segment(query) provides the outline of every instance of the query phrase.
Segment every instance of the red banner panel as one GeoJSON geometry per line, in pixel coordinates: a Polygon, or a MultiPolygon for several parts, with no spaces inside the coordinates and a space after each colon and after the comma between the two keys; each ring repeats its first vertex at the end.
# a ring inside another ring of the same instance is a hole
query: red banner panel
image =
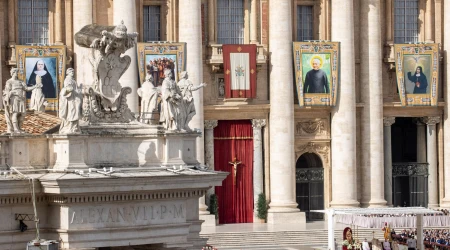
{"type": "Polygon", "coordinates": [[[225,98],[256,98],[256,78],[257,80],[256,64],[257,48],[255,44],[249,44],[245,45],[239,44],[228,44],[223,46],[224,77],[225,81],[225,98]]]}

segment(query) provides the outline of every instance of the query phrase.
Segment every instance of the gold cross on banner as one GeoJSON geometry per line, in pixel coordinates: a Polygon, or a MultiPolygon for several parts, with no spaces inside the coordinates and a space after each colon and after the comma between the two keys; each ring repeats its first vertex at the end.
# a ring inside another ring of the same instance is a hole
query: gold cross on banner
{"type": "Polygon", "coordinates": [[[234,169],[233,178],[233,184],[236,185],[236,180],[237,170],[237,166],[242,163],[239,160],[238,162],[236,157],[234,157],[234,161],[228,163],[232,165],[233,165],[233,171],[234,169]]]}

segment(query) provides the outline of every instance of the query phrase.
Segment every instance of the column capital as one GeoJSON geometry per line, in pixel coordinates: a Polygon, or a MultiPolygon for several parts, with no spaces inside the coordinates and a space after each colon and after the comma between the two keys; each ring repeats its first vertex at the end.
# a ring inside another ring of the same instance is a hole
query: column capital
{"type": "Polygon", "coordinates": [[[441,122],[441,117],[439,116],[430,116],[428,117],[422,117],[421,120],[422,122],[427,124],[428,125],[436,125],[436,124],[441,122]]]}
{"type": "Polygon", "coordinates": [[[266,126],[266,120],[264,119],[252,119],[252,126],[255,130],[255,128],[260,129],[265,126],[266,126]]]}
{"type": "Polygon", "coordinates": [[[418,118],[413,118],[413,123],[417,125],[418,126],[425,126],[425,122],[421,119],[424,117],[416,117],[418,118]]]}
{"type": "Polygon", "coordinates": [[[395,122],[395,117],[383,117],[383,122],[384,126],[388,127],[394,124],[395,122]]]}
{"type": "Polygon", "coordinates": [[[204,129],[213,129],[218,126],[218,120],[205,120],[204,123],[204,129]]]}

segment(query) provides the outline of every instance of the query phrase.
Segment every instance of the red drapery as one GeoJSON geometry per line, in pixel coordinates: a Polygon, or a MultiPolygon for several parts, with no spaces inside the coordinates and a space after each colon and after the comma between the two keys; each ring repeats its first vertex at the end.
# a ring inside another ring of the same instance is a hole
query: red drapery
{"type": "Polygon", "coordinates": [[[227,44],[222,46],[223,62],[224,67],[225,95],[226,98],[256,98],[256,85],[257,77],[256,64],[256,60],[257,46],[254,44],[245,44],[247,45],[239,44],[227,44]],[[250,90],[241,89],[231,90],[231,78],[230,74],[234,73],[234,69],[231,69],[230,53],[249,53],[249,63],[250,69],[247,69],[248,73],[250,73],[250,90]]]}
{"type": "Polygon", "coordinates": [[[214,162],[215,170],[221,171],[225,171],[230,173],[224,181],[221,186],[215,187],[215,192],[218,198],[219,208],[219,223],[223,224],[230,223],[253,223],[253,132],[250,120],[239,120],[237,121],[219,121],[217,126],[214,130],[214,162]],[[242,163],[237,166],[236,184],[233,183],[233,165],[229,164],[235,158],[242,163]]]}

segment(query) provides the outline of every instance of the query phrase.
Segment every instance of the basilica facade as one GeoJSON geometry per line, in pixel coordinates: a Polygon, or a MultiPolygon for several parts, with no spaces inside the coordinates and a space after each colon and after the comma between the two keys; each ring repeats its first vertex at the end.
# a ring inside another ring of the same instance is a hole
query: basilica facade
{"type": "MultiPolygon", "coordinates": [[[[157,0],[1,0],[0,4],[1,80],[3,87],[12,67],[17,67],[16,49],[17,45],[62,45],[66,47],[66,66],[75,68],[77,83],[88,83],[93,81],[89,60],[89,52],[75,43],[74,36],[83,26],[94,23],[106,26],[118,25],[122,20],[130,32],[138,32],[137,42],[153,44],[186,43],[186,70],[194,85],[206,82],[205,88],[193,92],[196,112],[189,126],[200,131],[203,136],[197,139],[197,160],[212,169],[231,173],[220,187],[213,187],[204,198],[200,199],[200,213],[207,215],[212,193],[218,197],[220,223],[255,223],[258,195],[264,193],[269,206],[267,223],[301,223],[307,220],[324,219],[319,215],[308,211],[336,207],[372,207],[397,206],[450,207],[450,152],[450,135],[448,75],[450,71],[447,55],[450,44],[450,4],[441,0],[157,0]],[[335,106],[300,106],[293,66],[293,41],[331,41],[340,43],[340,82],[335,106]],[[402,106],[397,85],[394,44],[417,44],[425,43],[439,44],[439,74],[437,106],[402,106]],[[243,45],[254,44],[256,48],[256,67],[252,73],[256,74],[256,84],[249,86],[255,96],[227,96],[225,76],[230,73],[224,68],[224,44],[243,45]]],[[[122,84],[131,88],[133,92],[127,99],[131,112],[139,113],[139,98],[136,91],[144,80],[139,78],[138,55],[133,49],[127,52],[133,61],[121,80],[122,84]]],[[[8,155],[1,153],[2,163],[8,162],[8,155]]],[[[47,111],[52,115],[57,115],[57,111],[47,111]]]]}

